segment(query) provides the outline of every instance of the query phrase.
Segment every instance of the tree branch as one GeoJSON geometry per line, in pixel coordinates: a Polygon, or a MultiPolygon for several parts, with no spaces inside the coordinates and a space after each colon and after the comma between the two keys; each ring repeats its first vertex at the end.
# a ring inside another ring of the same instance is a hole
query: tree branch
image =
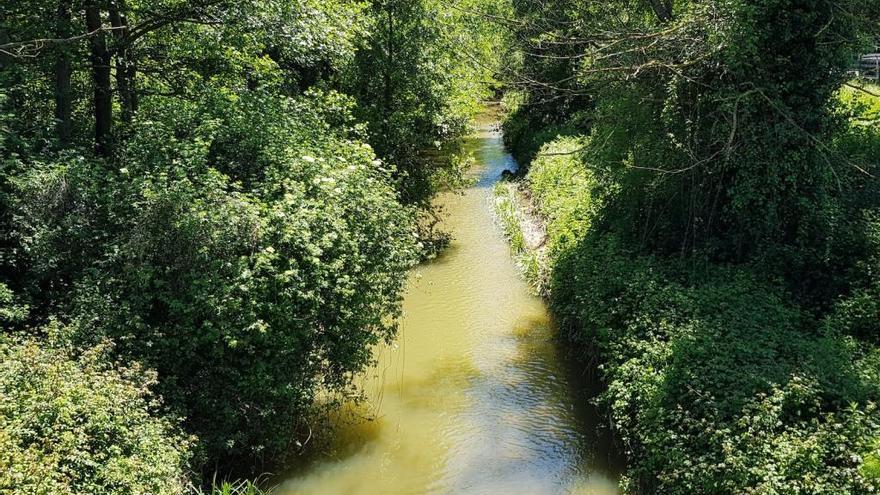
{"type": "Polygon", "coordinates": [[[28,40],[26,41],[12,42],[0,45],[0,53],[15,58],[33,58],[39,55],[39,52],[48,46],[52,46],[75,43],[95,36],[103,32],[107,32],[119,29],[112,27],[102,27],[87,33],[67,38],[49,38],[28,40]]]}

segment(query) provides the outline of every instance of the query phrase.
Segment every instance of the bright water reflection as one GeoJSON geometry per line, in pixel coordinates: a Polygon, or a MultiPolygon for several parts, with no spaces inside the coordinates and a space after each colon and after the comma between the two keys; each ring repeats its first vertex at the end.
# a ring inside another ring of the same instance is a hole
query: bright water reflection
{"type": "Polygon", "coordinates": [[[616,483],[607,466],[607,449],[596,444],[594,415],[584,405],[583,386],[573,379],[554,341],[551,322],[544,302],[530,295],[514,266],[507,245],[494,222],[491,203],[491,186],[504,170],[516,167],[511,157],[504,151],[500,134],[486,127],[469,143],[476,148],[478,183],[463,195],[449,195],[439,198],[449,215],[445,226],[455,234],[455,242],[441,258],[414,271],[404,305],[405,315],[397,345],[379,349],[379,366],[362,380],[370,400],[368,409],[339,413],[375,417],[370,421],[349,421],[338,431],[336,455],[323,459],[284,485],[284,494],[410,494],[433,493],[518,494],[572,493],[602,495],[616,493],[616,483]]]}

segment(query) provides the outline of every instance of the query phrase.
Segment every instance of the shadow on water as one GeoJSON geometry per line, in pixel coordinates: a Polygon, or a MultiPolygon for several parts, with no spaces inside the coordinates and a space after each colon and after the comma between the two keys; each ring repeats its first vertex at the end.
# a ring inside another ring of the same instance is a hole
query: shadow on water
{"type": "Polygon", "coordinates": [[[565,370],[568,379],[573,406],[579,419],[585,444],[584,454],[586,462],[597,470],[605,473],[617,480],[625,472],[626,460],[609,420],[609,415],[596,403],[598,396],[607,389],[601,379],[597,364],[591,360],[586,364],[583,358],[554,330],[553,344],[557,360],[565,370]]]}

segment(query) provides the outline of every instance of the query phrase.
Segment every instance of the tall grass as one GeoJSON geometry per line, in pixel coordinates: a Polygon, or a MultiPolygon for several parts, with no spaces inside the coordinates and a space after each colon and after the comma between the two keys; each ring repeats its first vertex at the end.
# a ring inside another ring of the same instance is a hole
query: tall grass
{"type": "Polygon", "coordinates": [[[212,482],[210,488],[192,487],[189,495],[271,495],[275,490],[263,488],[267,483],[265,477],[260,477],[254,480],[219,481],[215,478],[212,482]]]}

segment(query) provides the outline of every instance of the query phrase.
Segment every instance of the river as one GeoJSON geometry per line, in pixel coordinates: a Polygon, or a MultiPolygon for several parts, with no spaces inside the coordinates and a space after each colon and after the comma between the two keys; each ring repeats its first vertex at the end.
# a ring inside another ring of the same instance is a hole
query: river
{"type": "Polygon", "coordinates": [[[617,493],[615,475],[607,444],[596,433],[597,415],[588,402],[588,387],[555,341],[552,320],[542,299],[532,296],[516,268],[492,210],[492,187],[504,170],[517,167],[504,148],[501,135],[486,121],[467,144],[475,153],[475,185],[461,194],[447,194],[437,198],[448,214],[443,225],[455,235],[450,247],[437,259],[414,270],[403,302],[404,315],[397,343],[377,349],[378,366],[361,379],[368,403],[338,413],[352,417],[337,425],[333,450],[282,485],[282,494],[340,494],[349,495],[447,493],[488,494],[547,494],[564,493],[601,495],[617,493]]]}

